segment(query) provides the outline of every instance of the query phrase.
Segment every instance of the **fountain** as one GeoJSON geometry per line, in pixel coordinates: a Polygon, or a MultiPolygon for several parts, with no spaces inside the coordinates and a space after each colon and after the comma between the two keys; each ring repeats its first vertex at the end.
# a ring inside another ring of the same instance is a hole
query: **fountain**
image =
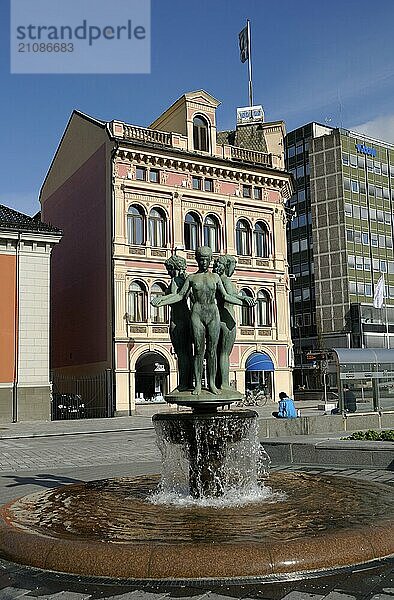
{"type": "Polygon", "coordinates": [[[195,252],[199,270],[186,278],[184,258],[174,256],[165,263],[172,280],[167,293],[151,302],[155,305],[171,305],[171,340],[178,356],[179,386],[166,397],[167,402],[187,408],[176,413],[156,414],[153,419],[163,460],[163,476],[115,478],[65,486],[17,499],[0,509],[0,554],[9,560],[40,568],[82,575],[155,580],[238,580],[252,577],[262,579],[303,576],[377,560],[394,553],[393,498],[389,487],[343,478],[292,472],[267,474],[267,458],[258,440],[257,413],[251,410],[222,408],[240,399],[241,395],[229,385],[229,357],[235,338],[234,305],[250,304],[251,299],[240,296],[231,281],[235,265],[233,257],[221,257],[215,261],[213,272],[209,271],[212,254],[210,248],[202,247],[195,252]],[[207,366],[207,388],[202,387],[204,358],[207,366]],[[187,302],[188,296],[192,299],[190,311],[187,302]]]}

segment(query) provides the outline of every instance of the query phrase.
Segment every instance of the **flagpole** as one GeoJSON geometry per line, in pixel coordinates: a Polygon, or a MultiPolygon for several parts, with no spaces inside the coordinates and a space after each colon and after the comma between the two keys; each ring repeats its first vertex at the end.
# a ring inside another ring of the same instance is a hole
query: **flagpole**
{"type": "Polygon", "coordinates": [[[391,348],[390,347],[389,340],[389,331],[388,314],[386,298],[385,279],[383,279],[384,285],[384,293],[383,297],[384,299],[385,315],[386,335],[386,341],[387,349],[391,348]]]}
{"type": "Polygon", "coordinates": [[[248,61],[249,83],[249,104],[251,108],[253,105],[253,96],[252,75],[252,71],[251,50],[251,41],[250,26],[250,22],[248,18],[247,21],[247,28],[248,50],[248,61]]]}

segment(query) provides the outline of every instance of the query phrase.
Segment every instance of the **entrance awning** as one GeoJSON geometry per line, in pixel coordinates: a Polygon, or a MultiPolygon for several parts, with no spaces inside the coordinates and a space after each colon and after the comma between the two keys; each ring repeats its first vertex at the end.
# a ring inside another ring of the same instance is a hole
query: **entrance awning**
{"type": "Polygon", "coordinates": [[[246,365],[246,371],[275,371],[274,366],[272,361],[270,357],[266,353],[262,352],[256,352],[251,355],[247,360],[246,365]]]}

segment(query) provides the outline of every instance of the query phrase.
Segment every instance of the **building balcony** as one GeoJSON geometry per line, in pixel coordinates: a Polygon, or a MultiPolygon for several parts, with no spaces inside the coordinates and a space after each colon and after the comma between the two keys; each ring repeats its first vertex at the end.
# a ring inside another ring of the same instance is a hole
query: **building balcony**
{"type": "MultiPolygon", "coordinates": [[[[119,121],[111,121],[110,126],[112,135],[123,140],[132,142],[135,141],[143,144],[154,145],[181,150],[188,150],[188,141],[186,137],[178,133],[161,131],[123,123],[119,121]]],[[[217,144],[213,156],[236,161],[254,164],[270,168],[283,168],[276,158],[271,154],[241,147],[217,144]]],[[[207,152],[202,153],[209,156],[207,152]]]]}

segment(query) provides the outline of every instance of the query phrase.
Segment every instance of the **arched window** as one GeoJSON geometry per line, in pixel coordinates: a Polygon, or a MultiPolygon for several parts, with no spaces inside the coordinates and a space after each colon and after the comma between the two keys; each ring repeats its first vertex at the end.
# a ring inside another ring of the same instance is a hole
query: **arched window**
{"type": "MultiPolygon", "coordinates": [[[[241,326],[254,326],[254,307],[245,305],[242,305],[241,310],[241,326]]],[[[239,292],[244,296],[248,297],[253,298],[253,293],[248,288],[244,288],[239,292]]]]}
{"type": "Polygon", "coordinates": [[[129,318],[131,322],[146,322],[146,310],[147,298],[146,289],[144,285],[137,281],[135,281],[130,284],[129,288],[128,301],[128,308],[129,318]]]}
{"type": "MultiPolygon", "coordinates": [[[[152,323],[167,323],[168,319],[168,306],[159,306],[157,307],[151,306],[151,319],[152,323]]],[[[165,295],[165,288],[163,284],[159,283],[156,283],[152,285],[150,292],[151,299],[161,296],[165,295]]]]}
{"type": "Polygon", "coordinates": [[[194,150],[209,151],[209,129],[207,121],[203,118],[197,115],[193,120],[193,138],[194,150]]]}
{"type": "Polygon", "coordinates": [[[241,256],[246,256],[251,254],[250,233],[251,233],[249,224],[245,219],[241,219],[237,221],[236,230],[236,242],[237,254],[241,256]]]}
{"type": "Polygon", "coordinates": [[[268,258],[270,250],[269,245],[269,232],[267,227],[265,223],[261,221],[257,221],[254,228],[255,252],[257,257],[261,257],[268,258]]]}
{"type": "Polygon", "coordinates": [[[149,238],[151,246],[160,248],[165,247],[166,243],[166,218],[164,213],[161,209],[153,208],[149,214],[149,238]]]}
{"type": "Polygon", "coordinates": [[[257,295],[257,316],[258,326],[261,327],[267,326],[271,326],[272,319],[271,312],[272,314],[271,307],[271,300],[269,295],[265,290],[260,290],[257,295]]]}
{"type": "Polygon", "coordinates": [[[185,248],[189,250],[196,250],[200,244],[201,234],[201,225],[200,221],[198,217],[195,213],[188,213],[185,218],[184,229],[184,236],[185,248]]]}
{"type": "Polygon", "coordinates": [[[128,236],[128,243],[131,245],[140,245],[145,243],[145,216],[143,210],[140,206],[136,205],[131,205],[128,210],[127,220],[128,236]]]}
{"type": "Polygon", "coordinates": [[[205,219],[203,229],[204,245],[211,247],[213,252],[219,252],[220,248],[219,231],[220,231],[218,219],[212,215],[208,215],[205,219]]]}

